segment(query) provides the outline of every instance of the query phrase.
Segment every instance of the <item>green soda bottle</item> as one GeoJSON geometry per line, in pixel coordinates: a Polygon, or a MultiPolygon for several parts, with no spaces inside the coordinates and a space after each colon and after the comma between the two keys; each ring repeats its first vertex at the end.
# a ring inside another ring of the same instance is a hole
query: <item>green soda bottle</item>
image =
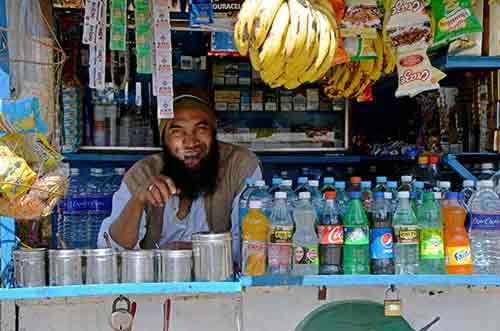
{"type": "Polygon", "coordinates": [[[435,200],[435,192],[426,192],[423,196],[423,203],[417,212],[417,216],[419,228],[420,247],[419,252],[420,257],[419,270],[419,274],[446,274],[443,234],[443,219],[440,206],[435,200]]]}
{"type": "Polygon", "coordinates": [[[362,203],[360,192],[351,192],[351,198],[343,221],[344,229],[343,263],[343,268],[344,274],[370,274],[370,261],[369,238],[369,222],[362,203]]]}

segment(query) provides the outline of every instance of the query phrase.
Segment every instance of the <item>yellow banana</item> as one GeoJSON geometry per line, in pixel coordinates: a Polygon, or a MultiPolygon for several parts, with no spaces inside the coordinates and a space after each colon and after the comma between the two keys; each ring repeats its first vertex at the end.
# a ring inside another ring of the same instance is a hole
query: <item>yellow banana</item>
{"type": "Polygon", "coordinates": [[[248,50],[250,61],[253,67],[256,71],[260,71],[262,68],[259,57],[259,50],[254,47],[250,46],[248,50]]]}
{"type": "Polygon", "coordinates": [[[290,59],[293,55],[298,53],[304,46],[307,38],[307,11],[305,6],[303,2],[298,0],[288,0],[288,2],[290,13],[290,26],[288,30],[284,47],[284,53],[287,59],[290,59]]]}
{"type": "Polygon", "coordinates": [[[370,74],[370,79],[374,81],[377,81],[380,77],[382,72],[384,60],[384,46],[381,34],[379,32],[375,41],[374,44],[377,57],[374,64],[373,69],[370,74]]]}
{"type": "Polygon", "coordinates": [[[388,75],[395,71],[396,64],[396,59],[394,51],[390,43],[386,42],[385,44],[384,42],[384,74],[388,75]]]}
{"type": "Polygon", "coordinates": [[[238,49],[242,55],[247,55],[249,46],[250,32],[257,11],[259,7],[262,0],[246,0],[241,7],[240,12],[238,16],[238,20],[235,26],[234,33],[234,38],[238,49]]]}
{"type": "Polygon", "coordinates": [[[366,78],[361,84],[360,84],[358,89],[356,93],[352,96],[354,98],[359,96],[363,94],[365,90],[372,81],[367,77],[366,78]]]}
{"type": "Polygon", "coordinates": [[[359,62],[359,71],[360,71],[365,74],[369,74],[372,72],[375,62],[375,60],[374,59],[370,59],[368,60],[356,61],[359,62]]]}
{"type": "Polygon", "coordinates": [[[299,87],[301,84],[299,80],[295,77],[287,81],[284,85],[285,88],[290,90],[299,87]]]}
{"type": "Polygon", "coordinates": [[[254,48],[260,48],[264,42],[273,22],[276,15],[280,7],[284,0],[262,0],[258,9],[256,12],[252,27],[250,33],[250,42],[254,48]]]}
{"type": "Polygon", "coordinates": [[[320,18],[321,13],[313,9],[311,13],[312,16],[313,24],[317,28],[313,28],[311,31],[315,30],[316,31],[313,36],[315,40],[315,47],[309,51],[305,50],[304,55],[310,60],[306,62],[306,65],[309,64],[305,70],[301,70],[298,74],[299,80],[303,83],[310,81],[313,77],[317,75],[317,71],[319,67],[323,61],[325,56],[328,51],[329,45],[324,45],[325,39],[329,44],[329,38],[328,31],[325,30],[323,22],[320,18]],[[315,67],[316,61],[318,63],[315,67]]]}
{"type": "Polygon", "coordinates": [[[306,44],[298,56],[300,60],[294,68],[295,74],[300,81],[302,76],[308,69],[315,59],[316,55],[318,51],[318,26],[314,15],[314,11],[310,5],[308,8],[308,24],[309,22],[308,30],[308,34],[306,44]]]}
{"type": "Polygon", "coordinates": [[[290,20],[290,16],[288,4],[285,1],[280,7],[272,24],[271,28],[263,45],[262,46],[259,56],[259,59],[264,69],[268,66],[274,66],[277,64],[276,58],[278,55],[283,53],[283,43],[285,40],[290,20]]]}
{"type": "MultiPolygon", "coordinates": [[[[299,16],[300,21],[299,25],[301,28],[300,37],[295,41],[293,50],[291,55],[287,55],[288,51],[285,50],[286,60],[286,64],[285,71],[287,76],[297,78],[297,72],[299,68],[304,66],[305,59],[301,56],[304,50],[308,49],[309,35],[310,37],[309,30],[312,22],[309,22],[310,18],[309,11],[309,7],[302,6],[302,11],[299,16]],[[303,39],[302,34],[305,34],[305,38],[303,39]]],[[[297,33],[289,28],[288,32],[294,35],[297,33]]],[[[296,11],[291,15],[296,15],[297,13],[296,11]]],[[[287,35],[287,43],[290,38],[287,35]]],[[[290,4],[291,2],[295,0],[291,0],[290,4]]]]}
{"type": "Polygon", "coordinates": [[[347,98],[350,98],[354,93],[361,83],[362,79],[364,76],[364,72],[358,68],[354,73],[354,74],[349,82],[349,86],[343,91],[343,96],[347,98]]]}

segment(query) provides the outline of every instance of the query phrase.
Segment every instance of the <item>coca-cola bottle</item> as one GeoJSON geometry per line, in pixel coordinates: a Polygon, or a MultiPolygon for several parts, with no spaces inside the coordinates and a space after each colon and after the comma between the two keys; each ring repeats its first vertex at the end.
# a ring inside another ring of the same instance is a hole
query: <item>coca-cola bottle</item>
{"type": "Polygon", "coordinates": [[[325,200],[322,213],[317,228],[319,240],[319,257],[320,259],[319,274],[327,275],[334,274],[342,274],[341,260],[341,256],[343,240],[343,229],[337,209],[335,204],[336,192],[328,191],[325,194],[325,200]]]}

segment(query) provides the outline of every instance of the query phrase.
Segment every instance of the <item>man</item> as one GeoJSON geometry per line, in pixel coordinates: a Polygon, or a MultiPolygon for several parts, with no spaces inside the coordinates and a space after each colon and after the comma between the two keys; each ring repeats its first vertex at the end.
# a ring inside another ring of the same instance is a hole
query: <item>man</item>
{"type": "Polygon", "coordinates": [[[190,241],[193,233],[209,231],[214,232],[233,231],[233,251],[235,262],[239,260],[240,229],[238,216],[239,196],[247,179],[260,180],[262,176],[257,157],[251,152],[244,148],[220,142],[216,138],[216,117],[211,108],[200,98],[190,95],[182,95],[174,99],[175,119],[160,121],[160,134],[163,144],[163,153],[154,155],[138,162],[127,172],[120,188],[113,196],[113,206],[111,216],[104,221],[101,227],[98,242],[99,247],[111,246],[121,249],[150,249],[160,247],[178,247],[190,241]]]}

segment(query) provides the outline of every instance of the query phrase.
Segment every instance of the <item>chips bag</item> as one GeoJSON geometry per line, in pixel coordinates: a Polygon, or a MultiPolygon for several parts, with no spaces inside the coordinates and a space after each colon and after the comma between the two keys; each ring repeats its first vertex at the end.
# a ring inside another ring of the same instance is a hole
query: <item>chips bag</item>
{"type": "Polygon", "coordinates": [[[387,34],[391,40],[393,47],[398,47],[420,42],[430,43],[432,37],[431,20],[425,10],[425,6],[421,0],[396,0],[391,3],[390,10],[386,12],[386,20],[385,29],[387,34]]]}
{"type": "Polygon", "coordinates": [[[15,154],[4,144],[0,143],[0,194],[4,196],[7,200],[13,199],[22,195],[28,191],[33,183],[36,179],[36,174],[28,165],[26,161],[15,154]]]}
{"type": "Polygon", "coordinates": [[[481,24],[477,18],[473,15],[471,1],[469,0],[431,0],[432,11],[436,26],[434,40],[437,44],[441,41],[447,41],[449,42],[457,38],[472,32],[481,32],[482,28],[481,24]]]}
{"type": "Polygon", "coordinates": [[[41,116],[39,108],[39,100],[35,97],[30,98],[13,100],[0,100],[0,137],[1,137],[7,134],[18,133],[34,133],[39,132],[45,134],[47,134],[48,129],[41,116]]]}
{"type": "Polygon", "coordinates": [[[343,37],[352,37],[361,36],[372,39],[376,38],[376,30],[381,28],[381,22],[377,2],[376,0],[349,0],[345,3],[346,7],[340,27],[341,33],[343,37]]]}

